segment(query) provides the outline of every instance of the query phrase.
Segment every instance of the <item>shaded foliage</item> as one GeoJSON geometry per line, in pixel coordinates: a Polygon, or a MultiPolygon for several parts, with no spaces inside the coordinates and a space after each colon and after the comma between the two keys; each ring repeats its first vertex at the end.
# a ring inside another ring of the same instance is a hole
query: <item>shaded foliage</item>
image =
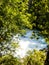
{"type": "Polygon", "coordinates": [[[36,29],[42,31],[40,33],[44,35],[45,37],[49,38],[49,30],[48,32],[49,28],[49,7],[48,3],[49,1],[47,0],[32,0],[31,6],[29,11],[30,11],[31,16],[30,21],[31,23],[32,21],[32,27],[36,29]]]}

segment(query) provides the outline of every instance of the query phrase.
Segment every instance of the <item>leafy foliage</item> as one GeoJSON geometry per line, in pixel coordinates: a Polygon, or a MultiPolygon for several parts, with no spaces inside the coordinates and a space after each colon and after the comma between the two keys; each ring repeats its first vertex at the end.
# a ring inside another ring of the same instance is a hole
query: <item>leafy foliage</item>
{"type": "MultiPolygon", "coordinates": [[[[11,41],[12,36],[18,33],[19,31],[20,33],[22,29],[26,27],[29,28],[31,27],[31,25],[29,21],[29,17],[28,19],[29,15],[26,13],[27,9],[27,1],[24,2],[20,0],[7,0],[9,1],[5,0],[1,0],[0,5],[0,44],[1,48],[0,52],[5,50],[5,46],[4,45],[8,44],[9,45],[12,43],[10,42],[9,44],[10,39],[11,41]],[[9,43],[7,43],[7,42],[8,42],[9,43]],[[2,49],[3,49],[3,50],[2,51],[2,49]]],[[[6,49],[8,50],[7,46],[6,49]]],[[[10,51],[11,51],[11,50],[10,49],[10,51]]]]}
{"type": "Polygon", "coordinates": [[[31,15],[30,22],[32,22],[32,26],[33,30],[34,28],[41,31],[40,33],[45,37],[47,37],[49,40],[49,4],[48,6],[49,1],[47,0],[32,0],[31,7],[30,6],[29,12],[31,15]]]}
{"type": "Polygon", "coordinates": [[[20,64],[21,65],[21,63],[18,58],[16,58],[11,55],[7,55],[0,57],[0,65],[19,65],[20,64]]]}
{"type": "Polygon", "coordinates": [[[22,63],[18,61],[21,61],[17,59],[19,58],[16,58],[11,55],[5,55],[7,54],[11,53],[10,54],[15,52],[15,48],[19,47],[18,46],[16,43],[12,42],[11,41],[11,40],[14,34],[15,36],[17,33],[21,33],[23,35],[25,33],[25,29],[28,28],[34,30],[32,29],[40,30],[40,34],[41,34],[45,37],[47,42],[49,43],[49,0],[0,0],[0,65],[29,65],[30,62],[30,65],[43,65],[45,60],[45,52],[43,51],[34,51],[32,54],[32,52],[28,54],[28,56],[24,58],[24,62],[22,63]]]}
{"type": "Polygon", "coordinates": [[[45,53],[44,51],[39,51],[35,50],[33,51],[29,51],[27,56],[25,57],[24,61],[24,65],[44,65],[44,62],[46,58],[45,53]]]}

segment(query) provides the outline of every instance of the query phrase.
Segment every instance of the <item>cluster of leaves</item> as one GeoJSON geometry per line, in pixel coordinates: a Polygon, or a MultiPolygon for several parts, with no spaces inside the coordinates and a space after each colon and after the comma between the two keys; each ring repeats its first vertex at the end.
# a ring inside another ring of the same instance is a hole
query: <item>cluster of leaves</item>
{"type": "Polygon", "coordinates": [[[33,30],[34,28],[41,31],[40,33],[43,35],[45,36],[43,37],[47,37],[46,40],[48,38],[49,40],[49,0],[32,0],[32,1],[29,7],[29,12],[31,15],[30,22],[32,22],[32,26],[33,30]]]}
{"type": "Polygon", "coordinates": [[[0,65],[21,65],[20,58],[19,60],[16,56],[16,58],[9,54],[10,55],[7,55],[0,57],[0,65]]]}
{"type": "Polygon", "coordinates": [[[24,59],[24,65],[44,65],[45,59],[46,59],[45,52],[46,51],[39,51],[35,50],[33,51],[29,51],[27,55],[24,59]]]}

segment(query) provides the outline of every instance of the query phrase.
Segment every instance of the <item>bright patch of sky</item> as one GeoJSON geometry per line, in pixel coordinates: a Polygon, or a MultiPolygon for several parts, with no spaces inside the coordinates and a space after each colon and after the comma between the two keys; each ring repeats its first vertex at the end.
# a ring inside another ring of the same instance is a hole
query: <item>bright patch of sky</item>
{"type": "MultiPolygon", "coordinates": [[[[15,42],[19,41],[19,45],[20,47],[16,49],[16,52],[15,56],[18,56],[22,58],[26,55],[27,51],[35,49],[39,50],[45,48],[47,45],[44,38],[40,36],[38,40],[37,39],[33,39],[29,38],[33,35],[32,34],[33,31],[28,30],[26,34],[23,36],[19,36],[18,38],[18,35],[14,36],[12,40],[15,42]]],[[[36,32],[35,34],[37,35],[36,32]]]]}

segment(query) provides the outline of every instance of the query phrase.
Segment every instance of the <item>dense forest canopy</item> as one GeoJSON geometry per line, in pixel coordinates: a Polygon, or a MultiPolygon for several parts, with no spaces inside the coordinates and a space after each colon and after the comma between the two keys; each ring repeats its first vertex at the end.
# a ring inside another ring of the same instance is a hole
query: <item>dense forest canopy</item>
{"type": "MultiPolygon", "coordinates": [[[[10,51],[11,52],[9,53],[14,52],[15,48],[15,47],[19,47],[15,44],[14,48],[13,46],[13,42],[11,43],[10,41],[13,36],[14,35],[18,33],[24,33],[26,28],[29,29],[34,30],[35,29],[40,31],[40,35],[41,33],[45,38],[48,43],[49,43],[49,0],[0,0],[0,56],[2,56],[4,51],[4,53],[6,53],[10,51]],[[13,50],[10,49],[13,48],[13,50]]],[[[38,62],[37,65],[39,65],[38,62]]],[[[1,62],[0,64],[2,65],[1,62]]],[[[4,65],[6,65],[5,63],[4,65]]],[[[41,65],[43,65],[42,63],[41,65]]],[[[14,61],[15,63],[15,60],[14,61]]]]}

